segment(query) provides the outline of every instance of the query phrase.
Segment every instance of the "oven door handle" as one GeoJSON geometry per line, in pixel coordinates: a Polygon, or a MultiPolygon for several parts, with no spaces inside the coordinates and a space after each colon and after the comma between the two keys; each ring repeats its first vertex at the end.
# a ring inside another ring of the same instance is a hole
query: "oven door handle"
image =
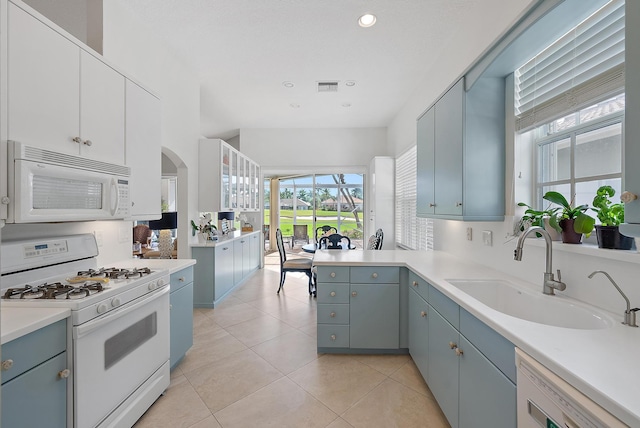
{"type": "Polygon", "coordinates": [[[120,308],[111,311],[103,316],[90,321],[73,329],[73,338],[78,339],[100,328],[114,319],[125,315],[136,310],[169,293],[169,287],[166,286],[161,289],[151,292],[139,298],[132,303],[125,305],[120,308]]]}

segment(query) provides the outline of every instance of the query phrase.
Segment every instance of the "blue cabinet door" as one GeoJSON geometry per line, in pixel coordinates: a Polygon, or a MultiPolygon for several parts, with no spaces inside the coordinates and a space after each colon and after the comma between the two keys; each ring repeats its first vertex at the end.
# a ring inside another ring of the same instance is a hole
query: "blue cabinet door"
{"type": "Polygon", "coordinates": [[[170,367],[174,368],[177,363],[181,360],[193,344],[193,283],[189,283],[178,290],[170,293],[170,305],[171,309],[170,316],[170,367]]]}
{"type": "Polygon", "coordinates": [[[234,284],[234,244],[232,241],[215,247],[215,300],[217,301],[233,288],[234,284]]]}
{"type": "Polygon", "coordinates": [[[422,374],[423,378],[427,379],[428,361],[428,332],[429,314],[427,302],[414,290],[410,288],[409,293],[409,308],[408,313],[409,335],[409,352],[416,365],[422,374]]]}
{"type": "Polygon", "coordinates": [[[457,330],[430,306],[429,311],[428,334],[428,371],[427,382],[429,387],[450,424],[452,428],[458,428],[458,393],[459,371],[459,359],[454,350],[459,345],[460,336],[457,330]]]}
{"type": "Polygon", "coordinates": [[[67,368],[67,354],[64,352],[2,385],[1,427],[66,427],[67,421],[67,399],[67,379],[58,374],[67,368]]]}
{"type": "Polygon", "coordinates": [[[466,339],[462,335],[460,347],[464,353],[460,358],[459,373],[460,377],[459,392],[459,427],[464,428],[482,427],[503,428],[511,428],[516,426],[516,386],[466,339]]]}
{"type": "Polygon", "coordinates": [[[417,215],[421,217],[430,214],[434,214],[435,200],[434,190],[435,148],[435,107],[432,107],[422,116],[417,120],[417,180],[416,184],[417,198],[417,215]]]}
{"type": "Polygon", "coordinates": [[[362,349],[399,349],[399,284],[350,284],[350,347],[362,349]]]}

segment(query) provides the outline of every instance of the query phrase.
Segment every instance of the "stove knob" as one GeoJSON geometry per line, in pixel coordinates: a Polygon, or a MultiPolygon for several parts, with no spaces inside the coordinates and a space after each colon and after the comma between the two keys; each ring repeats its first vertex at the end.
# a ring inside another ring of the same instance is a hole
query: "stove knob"
{"type": "Polygon", "coordinates": [[[97,311],[100,315],[101,314],[107,311],[108,308],[106,304],[104,303],[102,303],[97,306],[97,311]]]}
{"type": "Polygon", "coordinates": [[[148,285],[148,289],[151,290],[152,290],[156,289],[157,285],[158,284],[154,281],[151,281],[148,285]]]}
{"type": "MultiPolygon", "coordinates": [[[[163,286],[165,283],[163,278],[161,278],[157,280],[157,286],[158,288],[163,286]]],[[[184,281],[183,279],[182,281],[184,281]]]]}
{"type": "Polygon", "coordinates": [[[121,303],[122,303],[120,298],[116,297],[111,300],[111,303],[112,307],[117,307],[121,305],[121,303]]]}

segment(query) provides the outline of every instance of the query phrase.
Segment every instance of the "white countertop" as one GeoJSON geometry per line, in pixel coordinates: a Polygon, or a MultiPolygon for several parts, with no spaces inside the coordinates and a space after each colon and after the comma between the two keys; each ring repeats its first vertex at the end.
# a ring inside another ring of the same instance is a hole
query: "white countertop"
{"type": "Polygon", "coordinates": [[[22,336],[30,333],[60,320],[69,317],[71,312],[70,309],[58,308],[28,308],[2,307],[0,310],[0,323],[1,343],[4,344],[22,336]]]}
{"type": "MultiPolygon", "coordinates": [[[[596,330],[584,330],[563,328],[534,323],[509,316],[490,308],[448,283],[445,279],[503,279],[518,285],[542,292],[542,270],[540,274],[540,284],[523,281],[498,271],[437,251],[426,252],[394,250],[370,251],[323,251],[315,252],[314,265],[406,266],[464,308],[587,396],[630,426],[640,426],[640,370],[639,366],[640,346],[640,328],[628,327],[617,322],[612,328],[596,330]]],[[[617,321],[622,321],[622,306],[620,313],[610,315],[617,321]]],[[[556,298],[567,299],[558,292],[556,298]]]]}
{"type": "Polygon", "coordinates": [[[172,274],[182,269],[196,264],[196,259],[146,259],[132,258],[130,259],[122,260],[115,263],[115,265],[133,268],[138,268],[147,267],[153,270],[168,269],[170,274],[172,274]]]}
{"type": "Polygon", "coordinates": [[[256,233],[262,233],[255,230],[251,232],[243,232],[236,230],[237,231],[231,232],[227,235],[218,235],[218,241],[207,241],[203,243],[194,243],[190,244],[190,247],[215,247],[218,245],[224,244],[232,241],[236,239],[256,233]]]}

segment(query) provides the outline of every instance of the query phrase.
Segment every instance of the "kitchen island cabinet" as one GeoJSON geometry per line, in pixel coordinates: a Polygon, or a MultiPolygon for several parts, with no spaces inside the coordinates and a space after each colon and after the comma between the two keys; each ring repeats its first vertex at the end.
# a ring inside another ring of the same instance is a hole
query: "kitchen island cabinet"
{"type": "Polygon", "coordinates": [[[1,382],[2,396],[1,423],[2,427],[41,427],[48,426],[63,427],[67,426],[67,386],[70,373],[67,357],[67,323],[65,318],[2,344],[1,382]]]}
{"type": "Polygon", "coordinates": [[[182,359],[193,344],[193,267],[188,267],[171,274],[170,279],[170,366],[172,370],[182,359]]]}

